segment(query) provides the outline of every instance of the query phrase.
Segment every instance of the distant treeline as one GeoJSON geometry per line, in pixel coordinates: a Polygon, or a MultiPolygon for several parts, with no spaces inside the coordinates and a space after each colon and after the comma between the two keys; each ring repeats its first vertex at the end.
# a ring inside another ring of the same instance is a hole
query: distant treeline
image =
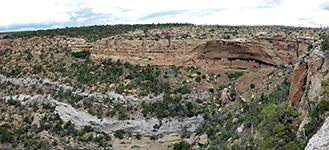
{"type": "Polygon", "coordinates": [[[30,38],[35,36],[40,37],[46,36],[51,37],[57,36],[78,37],[83,37],[87,39],[89,41],[95,41],[100,39],[103,38],[125,33],[139,29],[146,31],[149,29],[160,28],[165,28],[181,26],[194,26],[193,24],[183,23],[167,23],[165,24],[137,24],[131,25],[127,24],[113,25],[98,25],[82,27],[70,27],[58,29],[40,30],[35,31],[31,31],[15,32],[5,33],[4,39],[11,38],[13,39],[18,38],[30,38]]]}

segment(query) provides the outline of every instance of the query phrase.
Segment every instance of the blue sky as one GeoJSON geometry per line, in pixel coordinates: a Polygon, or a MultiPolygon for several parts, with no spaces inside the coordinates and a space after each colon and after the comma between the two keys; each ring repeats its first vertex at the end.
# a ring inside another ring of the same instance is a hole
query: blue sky
{"type": "Polygon", "coordinates": [[[297,26],[312,27],[329,26],[329,1],[325,0],[225,0],[204,0],[200,1],[186,0],[167,0],[163,1],[147,0],[28,0],[8,0],[1,2],[0,17],[0,32],[45,29],[71,27],[93,25],[116,24],[158,23],[183,23],[206,24],[235,25],[278,25],[297,26]]]}

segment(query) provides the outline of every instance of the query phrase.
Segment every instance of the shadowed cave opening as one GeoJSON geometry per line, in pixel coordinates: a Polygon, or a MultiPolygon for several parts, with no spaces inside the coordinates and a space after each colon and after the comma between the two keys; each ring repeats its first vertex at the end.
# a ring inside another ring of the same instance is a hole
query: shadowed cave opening
{"type": "MultiPolygon", "coordinates": [[[[269,63],[255,59],[240,58],[226,58],[230,61],[240,60],[244,61],[249,62],[255,61],[254,62],[259,64],[268,66],[277,67],[277,65],[269,63]]],[[[221,58],[218,59],[218,58],[215,59],[220,60],[221,58]]]]}

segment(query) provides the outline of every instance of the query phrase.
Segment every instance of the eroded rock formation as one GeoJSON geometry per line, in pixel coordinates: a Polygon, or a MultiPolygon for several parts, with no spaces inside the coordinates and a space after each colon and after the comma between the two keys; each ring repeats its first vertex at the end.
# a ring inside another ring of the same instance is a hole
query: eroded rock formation
{"type": "Polygon", "coordinates": [[[137,63],[141,65],[152,65],[165,66],[190,64],[204,66],[204,65],[215,68],[227,67],[256,69],[267,66],[278,66],[296,63],[297,57],[302,53],[306,52],[308,44],[312,41],[309,39],[295,39],[282,37],[264,38],[259,38],[248,41],[243,41],[235,39],[229,40],[203,39],[174,39],[144,40],[112,39],[109,38],[90,43],[83,39],[79,38],[72,38],[58,37],[54,38],[38,37],[27,39],[10,39],[0,40],[0,49],[21,50],[30,50],[34,53],[39,54],[42,49],[58,50],[66,47],[76,51],[87,50],[91,51],[91,58],[95,60],[106,58],[120,59],[132,63],[137,63]]]}
{"type": "Polygon", "coordinates": [[[92,51],[92,58],[107,58],[122,59],[131,63],[148,64],[162,66],[192,64],[202,66],[217,67],[221,66],[226,67],[244,68],[255,69],[266,66],[277,66],[295,63],[299,54],[305,52],[310,41],[307,39],[288,39],[280,37],[275,38],[261,38],[250,41],[224,40],[201,40],[196,39],[174,40],[160,39],[159,41],[151,40],[120,40],[104,39],[95,43],[95,46],[92,51]]]}
{"type": "MultiPolygon", "coordinates": [[[[23,105],[27,105],[35,103],[43,104],[44,103],[49,103],[56,106],[56,111],[64,121],[70,121],[76,125],[81,127],[84,126],[91,126],[96,129],[108,133],[113,133],[117,130],[126,130],[136,134],[139,133],[142,135],[150,136],[155,134],[158,135],[176,135],[182,131],[182,127],[186,127],[186,130],[190,132],[194,132],[199,124],[201,124],[204,120],[202,116],[199,116],[187,118],[165,118],[160,121],[159,119],[155,118],[151,118],[147,120],[143,119],[129,120],[105,119],[107,118],[100,119],[84,111],[79,111],[70,105],[56,100],[50,95],[47,94],[43,95],[38,94],[33,96],[24,94],[9,96],[0,94],[0,98],[4,98],[6,100],[12,99],[18,101],[23,105]],[[161,124],[160,128],[154,131],[154,126],[161,124]]],[[[48,88],[44,85],[63,87],[62,88],[66,89],[72,89],[72,87],[62,86],[55,82],[51,82],[47,80],[43,80],[43,83],[40,83],[39,80],[30,78],[26,79],[20,78],[8,78],[0,74],[0,83],[7,82],[24,87],[34,84],[38,86],[48,88]]],[[[118,94],[113,95],[109,93],[107,96],[117,99],[117,102],[125,102],[134,104],[135,103],[140,103],[142,100],[131,97],[128,98],[118,94]]],[[[94,96],[98,96],[93,94],[86,94],[75,91],[74,94],[83,95],[87,97],[94,96]]],[[[143,99],[149,101],[156,101],[160,99],[158,97],[153,99],[143,99]]]]}
{"type": "Polygon", "coordinates": [[[329,129],[329,119],[328,117],[318,132],[314,135],[313,136],[309,141],[305,149],[306,150],[325,150],[329,149],[329,129]]]}
{"type": "Polygon", "coordinates": [[[289,94],[290,101],[292,106],[296,106],[299,101],[303,95],[304,91],[304,87],[306,79],[308,68],[307,63],[305,60],[305,58],[301,57],[297,63],[296,62],[295,67],[293,71],[291,85],[290,89],[289,94]]]}

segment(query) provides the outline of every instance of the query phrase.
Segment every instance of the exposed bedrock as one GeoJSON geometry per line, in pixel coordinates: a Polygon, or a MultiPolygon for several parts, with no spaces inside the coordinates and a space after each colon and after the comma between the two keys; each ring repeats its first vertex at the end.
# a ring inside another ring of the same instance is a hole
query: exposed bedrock
{"type": "Polygon", "coordinates": [[[142,40],[104,39],[96,42],[92,50],[92,59],[107,58],[119,59],[143,65],[149,64],[161,66],[178,65],[191,64],[205,66],[203,65],[218,67],[222,66],[227,67],[236,67],[253,69],[263,66],[277,66],[295,63],[299,54],[305,52],[310,41],[307,39],[290,39],[279,37],[275,38],[261,38],[250,41],[224,40],[202,40],[196,39],[176,40],[160,39],[159,41],[153,40],[142,40]]]}
{"type": "Polygon", "coordinates": [[[95,60],[102,58],[108,58],[119,59],[136,64],[145,65],[149,64],[152,65],[165,66],[191,64],[218,68],[223,67],[247,68],[251,69],[266,66],[277,66],[296,63],[298,56],[307,51],[307,45],[313,41],[309,39],[296,38],[276,37],[258,38],[250,40],[240,39],[219,40],[213,39],[163,39],[155,40],[147,39],[141,40],[115,39],[105,38],[92,43],[85,42],[86,40],[79,38],[70,38],[58,37],[56,38],[37,37],[28,39],[10,39],[0,40],[0,49],[21,50],[31,49],[32,54],[39,54],[42,49],[49,49],[54,50],[66,47],[70,48],[74,51],[87,50],[91,51],[91,58],[95,60]]]}

